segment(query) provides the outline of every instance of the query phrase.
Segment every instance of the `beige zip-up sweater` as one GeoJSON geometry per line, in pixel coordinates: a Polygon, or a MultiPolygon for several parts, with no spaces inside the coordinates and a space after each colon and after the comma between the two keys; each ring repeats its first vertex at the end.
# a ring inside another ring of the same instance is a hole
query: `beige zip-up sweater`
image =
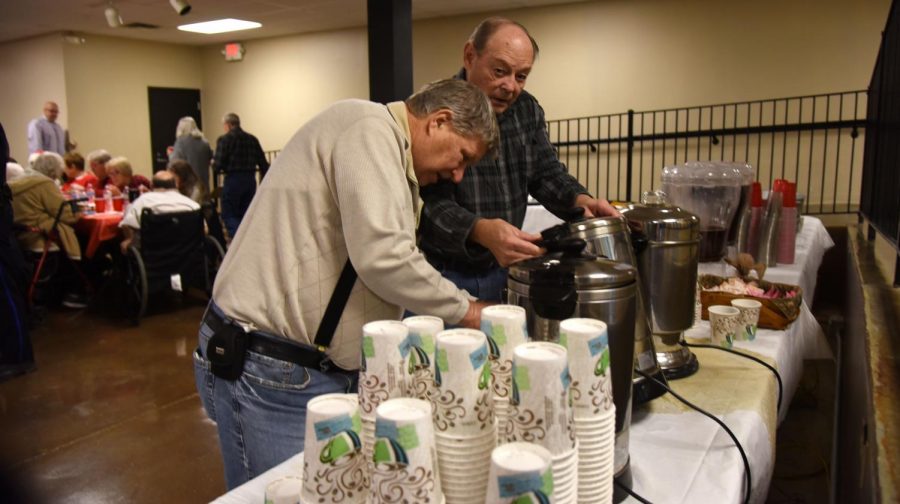
{"type": "Polygon", "coordinates": [[[227,315],[247,326],[311,344],[348,254],[359,276],[334,336],[329,355],[339,367],[350,370],[358,368],[362,326],[368,321],[401,318],[401,306],[419,314],[434,315],[455,324],[467,313],[470,297],[429,265],[417,247],[415,234],[420,202],[411,156],[411,142],[406,107],[401,101],[386,106],[356,99],[336,103],[303,125],[279,154],[258,190],[219,271],[212,296],[227,315]]]}

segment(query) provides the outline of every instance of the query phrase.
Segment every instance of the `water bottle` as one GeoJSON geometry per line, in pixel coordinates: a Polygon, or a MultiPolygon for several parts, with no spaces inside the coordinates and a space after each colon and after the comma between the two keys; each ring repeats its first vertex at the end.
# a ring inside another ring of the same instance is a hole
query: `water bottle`
{"type": "Polygon", "coordinates": [[[113,206],[113,200],[112,196],[111,191],[107,190],[104,193],[104,201],[105,213],[113,213],[115,210],[113,206]]]}
{"type": "Polygon", "coordinates": [[[85,213],[89,215],[95,213],[95,192],[92,184],[88,184],[86,188],[85,195],[87,199],[87,204],[85,208],[85,213]]]}

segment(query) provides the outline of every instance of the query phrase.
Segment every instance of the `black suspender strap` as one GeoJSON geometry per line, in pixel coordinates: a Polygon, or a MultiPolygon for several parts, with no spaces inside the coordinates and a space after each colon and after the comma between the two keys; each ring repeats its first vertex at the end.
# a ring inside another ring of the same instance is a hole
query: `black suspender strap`
{"type": "Polygon", "coordinates": [[[331,297],[316,334],[314,342],[319,351],[324,352],[330,345],[353,286],[357,278],[357,274],[348,257],[331,297]]]}

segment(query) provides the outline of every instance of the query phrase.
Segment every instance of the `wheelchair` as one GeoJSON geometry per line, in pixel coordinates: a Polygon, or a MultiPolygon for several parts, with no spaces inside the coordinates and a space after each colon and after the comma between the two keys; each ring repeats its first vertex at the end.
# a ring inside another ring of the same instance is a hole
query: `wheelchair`
{"type": "Polygon", "coordinates": [[[168,213],[154,213],[149,209],[143,209],[141,218],[139,246],[130,245],[121,260],[118,268],[120,280],[125,289],[123,297],[126,315],[137,325],[146,312],[150,294],[168,290],[184,291],[189,287],[201,288],[210,297],[216,274],[224,256],[224,250],[218,241],[204,232],[204,218],[202,210],[168,213]]]}

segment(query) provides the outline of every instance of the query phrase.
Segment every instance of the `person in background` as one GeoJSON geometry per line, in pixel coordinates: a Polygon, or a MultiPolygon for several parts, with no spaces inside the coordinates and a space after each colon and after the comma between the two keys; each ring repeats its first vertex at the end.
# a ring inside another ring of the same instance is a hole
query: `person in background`
{"type": "Polygon", "coordinates": [[[170,162],[166,170],[170,172],[175,176],[176,187],[181,194],[190,198],[201,205],[206,200],[206,193],[205,188],[202,183],[197,177],[190,164],[186,161],[178,159],[170,162]]]}
{"type": "Polygon", "coordinates": [[[94,189],[97,191],[97,195],[100,196],[105,187],[111,182],[107,172],[106,164],[110,161],[111,157],[109,153],[103,149],[99,149],[89,153],[86,160],[89,168],[98,180],[98,186],[94,189]]]}
{"type": "Polygon", "coordinates": [[[63,157],[65,165],[63,170],[67,181],[62,185],[61,189],[63,193],[68,193],[73,190],[78,191],[85,191],[89,186],[96,191],[100,192],[99,182],[95,174],[91,172],[86,172],[84,168],[85,162],[82,156],[77,153],[68,153],[63,157]]]}
{"type": "Polygon", "coordinates": [[[207,192],[210,186],[209,169],[212,156],[212,150],[208,142],[192,117],[187,116],[180,119],[176,128],[176,138],[172,152],[169,157],[170,161],[185,160],[193,170],[197,179],[202,185],[202,190],[207,192]]]}
{"type": "Polygon", "coordinates": [[[538,46],[523,26],[505,18],[489,18],[480,23],[464,46],[462,69],[456,77],[478,86],[489,98],[501,129],[501,147],[497,159],[483,158],[459,185],[442,182],[422,190],[424,205],[420,228],[420,245],[431,263],[448,278],[480,299],[500,301],[506,282],[506,267],[515,262],[540,255],[543,250],[535,243],[541,236],[521,231],[529,193],[557,216],[565,216],[574,207],[584,208],[584,216],[619,215],[606,200],[593,198],[559,160],[547,134],[543,110],[535,98],[523,89],[538,53],[538,46]]]}
{"type": "Polygon", "coordinates": [[[269,164],[257,138],[243,130],[240,125],[240,119],[235,113],[227,113],[223,119],[223,126],[226,133],[218,138],[214,158],[213,166],[216,173],[223,173],[225,177],[221,195],[222,218],[230,238],[234,239],[238,228],[256,192],[256,170],[259,169],[262,177],[268,169],[269,164]]]}
{"type": "Polygon", "coordinates": [[[104,187],[111,192],[114,197],[119,196],[125,192],[138,193],[142,193],[151,189],[151,182],[145,177],[138,174],[134,174],[130,162],[124,157],[116,157],[109,160],[106,164],[106,171],[111,183],[104,187]]]}
{"type": "Polygon", "coordinates": [[[175,174],[164,170],[155,173],[152,180],[153,190],[143,194],[134,201],[128,208],[119,224],[125,236],[120,245],[122,252],[126,253],[129,246],[133,244],[139,248],[139,235],[141,214],[144,209],[149,209],[155,214],[196,210],[200,209],[200,205],[189,198],[179,193],[176,187],[175,174]]]}
{"type": "Polygon", "coordinates": [[[450,79],[430,84],[403,102],[380,104],[355,99],[338,102],[307,122],[288,142],[264,180],[218,272],[211,301],[199,331],[199,347],[194,356],[196,383],[207,414],[217,423],[228,488],[233,488],[303,450],[306,403],[318,394],[354,391],[360,360],[362,324],[375,320],[400,318],[402,305],[470,328],[479,328],[482,304],[451,284],[429,265],[416,246],[415,231],[419,207],[418,188],[444,178],[458,183],[466,167],[490,151],[497,142],[498,128],[486,97],[473,85],[450,79]],[[333,340],[323,352],[313,345],[326,306],[349,259],[359,278],[337,323],[333,340]],[[214,372],[208,355],[222,355],[215,341],[227,340],[238,330],[263,343],[238,354],[237,379],[214,372]]]}
{"type": "Polygon", "coordinates": [[[55,102],[49,101],[44,104],[43,111],[43,117],[37,118],[31,121],[28,126],[28,135],[29,153],[33,153],[42,151],[47,152],[54,152],[61,155],[66,154],[66,135],[64,130],[56,121],[59,114],[59,107],[55,102]]]}
{"type": "MultiPolygon", "coordinates": [[[[28,276],[24,260],[13,232],[13,212],[10,189],[7,184],[7,179],[19,178],[25,171],[18,164],[6,162],[9,158],[9,146],[2,123],[0,123],[0,158],[6,171],[0,179],[0,291],[6,295],[0,296],[0,382],[35,369],[33,353],[29,330],[25,297],[27,290],[28,276]],[[10,170],[13,166],[18,167],[18,175],[10,178],[10,170]]],[[[15,479],[10,478],[0,491],[0,495],[6,495],[5,499],[17,499],[7,490],[15,479]]],[[[2,468],[0,475],[5,476],[2,468]]]]}
{"type": "MultiPolygon", "coordinates": [[[[65,198],[54,181],[62,175],[64,164],[63,157],[53,152],[45,152],[37,157],[32,168],[24,170],[26,174],[8,182],[13,198],[13,212],[15,223],[24,227],[39,229],[45,233],[50,231],[57,213],[65,198]]],[[[67,204],[61,215],[58,231],[61,243],[69,257],[75,260],[80,260],[81,256],[80,246],[72,226],[78,217],[67,204]]],[[[17,237],[23,249],[38,252],[43,251],[44,241],[43,234],[29,231],[20,233],[17,237]]]]}

